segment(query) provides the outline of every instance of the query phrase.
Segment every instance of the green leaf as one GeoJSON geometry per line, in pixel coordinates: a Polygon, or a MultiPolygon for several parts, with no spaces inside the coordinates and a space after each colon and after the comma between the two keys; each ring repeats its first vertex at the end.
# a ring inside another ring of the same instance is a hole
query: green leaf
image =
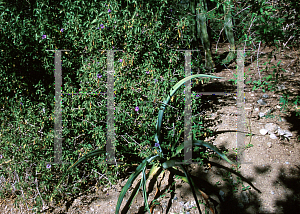
{"type": "MultiPolygon", "coordinates": [[[[117,204],[115,213],[118,214],[124,197],[127,191],[132,185],[133,182],[137,177],[147,166],[148,162],[150,162],[155,159],[159,157],[158,155],[154,156],[151,156],[142,161],[142,163],[138,166],[136,170],[129,178],[127,182],[120,193],[117,204]]],[[[133,200],[135,197],[137,193],[137,191],[135,195],[130,202],[130,206],[132,204],[133,200]]],[[[155,171],[154,169],[152,172],[155,171]]]]}
{"type": "Polygon", "coordinates": [[[164,101],[160,108],[158,115],[158,119],[156,125],[156,130],[155,139],[156,143],[160,143],[160,137],[161,125],[164,111],[166,106],[171,98],[180,87],[181,86],[187,81],[197,77],[202,77],[202,78],[206,77],[215,78],[224,78],[222,77],[218,77],[210,75],[198,74],[194,75],[193,75],[186,77],[178,82],[175,86],[173,86],[169,94],[169,95],[164,101]]]}

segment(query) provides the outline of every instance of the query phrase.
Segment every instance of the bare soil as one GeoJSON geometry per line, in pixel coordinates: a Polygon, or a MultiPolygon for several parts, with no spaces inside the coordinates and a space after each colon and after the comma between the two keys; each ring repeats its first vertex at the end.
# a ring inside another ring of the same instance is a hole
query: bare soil
{"type": "MultiPolygon", "coordinates": [[[[286,113],[281,112],[279,100],[281,94],[268,91],[256,90],[252,92],[253,85],[246,84],[244,89],[245,95],[245,113],[246,125],[245,132],[254,134],[250,136],[245,136],[245,145],[250,143],[254,146],[244,150],[243,155],[244,159],[239,169],[239,174],[232,170],[228,163],[218,158],[212,158],[202,167],[196,164],[189,166],[190,173],[195,176],[204,194],[196,196],[206,203],[202,196],[209,196],[207,207],[201,204],[202,213],[278,213],[298,213],[300,206],[300,168],[299,159],[300,147],[298,139],[300,129],[299,118],[295,116],[295,107],[290,107],[286,113]],[[272,123],[292,133],[292,137],[272,139],[269,134],[263,135],[260,131],[267,123],[272,123]],[[258,113],[270,110],[276,118],[270,118],[260,117],[258,113]],[[264,99],[266,106],[256,103],[265,94],[269,97],[264,99]],[[242,183],[238,183],[238,177],[241,177],[242,183]]],[[[222,150],[229,149],[229,158],[234,159],[234,153],[231,148],[236,147],[237,129],[237,113],[236,100],[233,95],[216,96],[208,98],[204,107],[208,128],[215,130],[215,135],[206,137],[206,141],[210,142],[222,150]]],[[[188,184],[175,178],[167,172],[156,181],[148,181],[147,188],[149,195],[149,204],[155,197],[159,203],[152,207],[153,213],[180,213],[198,213],[191,190],[188,184]],[[164,189],[169,189],[174,180],[176,185],[170,189],[175,190],[159,198],[164,189]]],[[[42,213],[113,213],[121,190],[130,175],[128,172],[127,177],[120,179],[117,185],[107,186],[90,186],[90,191],[82,194],[78,197],[66,199],[65,203],[54,205],[48,204],[42,213]]],[[[284,84],[287,90],[295,92],[295,96],[299,94],[299,51],[285,49],[279,53],[272,53],[273,48],[265,47],[260,50],[259,69],[265,68],[264,64],[271,53],[273,65],[282,60],[281,68],[285,69],[287,72],[280,71],[280,78],[283,82],[278,85],[284,84]]],[[[234,61],[227,69],[219,68],[213,75],[227,78],[204,85],[200,91],[236,92],[236,86],[227,81],[232,79],[236,64],[234,61]]],[[[31,213],[23,203],[19,208],[14,208],[13,204],[15,199],[7,199],[0,201],[0,207],[1,213],[31,213]]],[[[246,73],[255,80],[259,79],[257,61],[246,58],[245,67],[246,73]]],[[[144,201],[140,191],[127,213],[144,213],[144,201]]],[[[131,194],[127,194],[122,204],[123,213],[126,202],[131,194]]],[[[130,191],[136,186],[136,181],[130,191]]],[[[266,72],[260,75],[267,76],[266,72]]]]}

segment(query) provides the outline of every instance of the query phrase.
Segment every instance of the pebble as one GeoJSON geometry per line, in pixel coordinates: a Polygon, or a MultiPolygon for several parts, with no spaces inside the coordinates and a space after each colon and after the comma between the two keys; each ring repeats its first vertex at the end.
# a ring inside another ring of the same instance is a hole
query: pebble
{"type": "Polygon", "coordinates": [[[272,144],[273,143],[269,142],[267,144],[270,149],[272,145],[272,144]]]}
{"type": "Polygon", "coordinates": [[[266,129],[270,132],[268,133],[272,132],[272,133],[276,131],[278,128],[276,124],[272,123],[268,123],[265,125],[265,129],[266,129]]]}
{"type": "Polygon", "coordinates": [[[271,139],[277,139],[277,136],[273,133],[271,133],[270,136],[271,139]]]}
{"type": "Polygon", "coordinates": [[[221,190],[220,189],[219,194],[224,202],[225,199],[225,193],[221,190]]]}
{"type": "Polygon", "coordinates": [[[266,129],[260,129],[260,133],[263,135],[267,134],[268,132],[268,130],[266,129]]]}
{"type": "Polygon", "coordinates": [[[270,97],[266,94],[265,94],[261,97],[266,98],[270,97]]]}
{"type": "Polygon", "coordinates": [[[256,102],[261,105],[266,105],[267,103],[262,99],[260,99],[256,102]]]}

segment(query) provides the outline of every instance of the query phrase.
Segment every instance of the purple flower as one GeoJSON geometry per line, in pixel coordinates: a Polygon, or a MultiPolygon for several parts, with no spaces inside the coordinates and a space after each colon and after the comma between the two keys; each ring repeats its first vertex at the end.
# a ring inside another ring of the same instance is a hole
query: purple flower
{"type": "Polygon", "coordinates": [[[104,25],[102,24],[100,26],[102,30],[104,27],[104,25]]]}
{"type": "Polygon", "coordinates": [[[155,83],[159,80],[155,79],[155,83]]]}
{"type": "Polygon", "coordinates": [[[196,97],[199,97],[201,95],[197,94],[196,97]]]}
{"type": "Polygon", "coordinates": [[[120,59],[119,62],[122,62],[123,60],[124,59],[120,59]]]}
{"type": "Polygon", "coordinates": [[[155,143],[155,147],[159,147],[159,143],[155,143]]]}
{"type": "Polygon", "coordinates": [[[102,76],[103,75],[97,74],[97,78],[101,78],[102,76]]]}
{"type": "Polygon", "coordinates": [[[110,8],[109,10],[108,8],[108,12],[111,12],[110,8]]]}
{"type": "Polygon", "coordinates": [[[48,165],[46,166],[48,169],[52,167],[51,166],[50,164],[46,164],[48,165]]]}
{"type": "Polygon", "coordinates": [[[43,34],[42,39],[45,39],[46,37],[46,35],[44,35],[43,34]]]}
{"type": "Polygon", "coordinates": [[[64,30],[65,29],[61,29],[60,32],[63,32],[64,30]]]}
{"type": "Polygon", "coordinates": [[[4,158],[2,157],[4,156],[0,155],[0,159],[4,158]]]}
{"type": "Polygon", "coordinates": [[[135,111],[138,111],[139,109],[139,107],[137,107],[136,106],[135,111]]]}
{"type": "Polygon", "coordinates": [[[96,28],[99,29],[99,28],[100,27],[96,28]]]}
{"type": "Polygon", "coordinates": [[[149,74],[149,71],[146,71],[147,74],[149,74]]]}
{"type": "Polygon", "coordinates": [[[114,49],[116,47],[113,46],[112,48],[114,49]]]}

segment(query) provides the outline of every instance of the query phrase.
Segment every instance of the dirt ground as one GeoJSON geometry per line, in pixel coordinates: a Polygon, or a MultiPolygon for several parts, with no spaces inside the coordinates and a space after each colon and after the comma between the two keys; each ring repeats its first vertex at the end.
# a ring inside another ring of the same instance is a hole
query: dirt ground
{"type": "MultiPolygon", "coordinates": [[[[217,158],[211,158],[204,168],[196,164],[192,164],[189,168],[190,173],[196,177],[203,193],[209,196],[207,208],[202,204],[200,205],[202,213],[289,213],[297,213],[300,207],[300,166],[299,161],[300,147],[298,138],[300,129],[298,124],[299,120],[293,107],[286,113],[281,112],[279,100],[281,94],[267,91],[257,90],[252,92],[253,85],[245,85],[244,91],[245,95],[245,132],[254,134],[250,136],[245,135],[245,145],[250,144],[254,145],[243,152],[243,161],[240,167],[238,176],[230,168],[228,163],[217,158]],[[275,117],[260,117],[269,110],[275,117]],[[281,131],[285,130],[292,134],[281,135],[278,126],[281,131]],[[265,103],[257,103],[261,98],[265,103]],[[241,184],[239,181],[238,177],[241,177],[241,184]]],[[[237,102],[234,95],[220,96],[216,95],[209,98],[204,106],[207,123],[209,128],[215,131],[215,136],[205,139],[221,149],[227,148],[229,157],[233,157],[234,153],[231,148],[236,147],[237,137],[237,102]]],[[[76,198],[66,199],[64,204],[45,206],[44,213],[113,213],[121,190],[125,184],[130,174],[126,178],[120,179],[117,185],[109,186],[91,186],[89,192],[83,194],[76,198]]],[[[174,191],[156,199],[159,203],[153,207],[153,213],[177,213],[198,213],[189,185],[180,180],[174,179],[171,173],[167,172],[156,181],[147,182],[147,188],[149,192],[149,202],[175,181],[174,191]]],[[[287,72],[280,71],[280,79],[288,78],[279,84],[284,86],[288,90],[299,94],[299,51],[285,50],[278,53],[272,53],[272,63],[277,64],[281,59],[282,63],[281,68],[284,68],[287,72]]],[[[226,69],[217,69],[214,75],[227,78],[204,85],[203,91],[210,92],[236,92],[236,87],[227,80],[233,78],[236,63],[234,62],[226,69]]],[[[0,201],[0,213],[31,213],[24,204],[18,209],[13,207],[14,198],[0,201]]],[[[127,213],[144,213],[143,198],[140,191],[127,213]]],[[[245,69],[252,78],[258,80],[257,61],[245,58],[245,69]]],[[[260,70],[264,67],[263,63],[269,60],[267,58],[274,48],[263,47],[260,51],[261,58],[259,62],[260,70]]],[[[122,204],[122,208],[124,207],[130,195],[127,195],[122,204]]],[[[205,204],[202,195],[197,195],[205,204]]],[[[265,76],[266,72],[260,75],[265,76]]],[[[132,186],[136,187],[137,182],[132,186]]]]}

